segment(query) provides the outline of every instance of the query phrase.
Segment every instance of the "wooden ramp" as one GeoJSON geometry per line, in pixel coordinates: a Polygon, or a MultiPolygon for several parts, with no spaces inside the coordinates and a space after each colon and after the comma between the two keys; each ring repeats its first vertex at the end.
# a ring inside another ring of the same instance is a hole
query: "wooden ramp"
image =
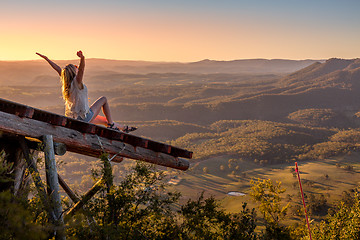
{"type": "Polygon", "coordinates": [[[54,141],[65,144],[68,151],[90,156],[94,157],[98,157],[104,152],[109,153],[110,157],[114,157],[113,161],[118,162],[122,161],[123,157],[144,161],[155,164],[187,171],[190,162],[186,159],[192,159],[192,152],[166,144],[143,138],[133,135],[113,130],[103,127],[49,112],[21,104],[6,100],[0,98],[0,133],[11,134],[35,138],[40,138],[45,135],[52,135],[54,141]]]}

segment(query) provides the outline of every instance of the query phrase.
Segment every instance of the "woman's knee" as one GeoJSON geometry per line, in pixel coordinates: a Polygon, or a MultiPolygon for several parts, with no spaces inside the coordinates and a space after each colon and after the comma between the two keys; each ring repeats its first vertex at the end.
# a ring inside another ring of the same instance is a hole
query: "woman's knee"
{"type": "Polygon", "coordinates": [[[90,108],[94,111],[94,110],[101,109],[101,107],[105,105],[107,103],[107,99],[104,95],[103,97],[99,97],[91,106],[90,108]]]}
{"type": "Polygon", "coordinates": [[[100,101],[102,105],[106,104],[107,102],[107,98],[104,96],[103,96],[98,99],[99,103],[100,101]]]}

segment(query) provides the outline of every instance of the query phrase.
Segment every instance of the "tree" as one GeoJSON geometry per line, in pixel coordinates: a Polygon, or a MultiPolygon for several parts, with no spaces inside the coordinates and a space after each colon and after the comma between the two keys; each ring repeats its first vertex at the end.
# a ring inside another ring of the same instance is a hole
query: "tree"
{"type": "Polygon", "coordinates": [[[315,195],[311,193],[309,196],[308,204],[309,212],[315,215],[325,216],[329,207],[329,206],[325,197],[324,194],[322,194],[318,197],[315,195]]]}
{"type": "Polygon", "coordinates": [[[182,207],[180,213],[184,220],[181,226],[182,231],[180,239],[229,239],[249,240],[256,239],[256,235],[254,231],[256,226],[255,213],[255,209],[249,210],[244,202],[242,211],[238,214],[229,214],[224,212],[224,210],[220,209],[216,200],[212,197],[204,199],[203,192],[196,201],[190,200],[182,207]]]}
{"type": "Polygon", "coordinates": [[[266,223],[266,229],[264,235],[264,239],[290,239],[290,230],[280,225],[280,221],[283,220],[287,213],[290,203],[289,203],[282,207],[281,202],[282,199],[280,195],[287,190],[281,187],[281,182],[277,181],[275,185],[270,179],[264,180],[258,179],[257,181],[251,180],[251,190],[250,195],[254,201],[258,203],[259,205],[258,209],[262,214],[266,223]]]}
{"type": "Polygon", "coordinates": [[[314,239],[318,239],[320,240],[325,239],[329,240],[342,239],[360,239],[360,197],[357,190],[352,194],[353,201],[345,203],[346,202],[341,201],[337,207],[332,215],[328,215],[326,221],[323,221],[315,227],[314,226],[313,231],[314,239]]]}
{"type": "Polygon", "coordinates": [[[108,185],[103,187],[95,198],[93,198],[86,209],[89,215],[93,216],[97,223],[95,226],[91,226],[86,223],[81,213],[71,222],[68,225],[68,234],[77,239],[83,239],[87,238],[98,239],[137,239],[142,238],[155,239],[153,238],[161,239],[161,236],[177,236],[179,231],[175,221],[174,214],[170,208],[172,203],[175,203],[181,194],[174,192],[168,192],[164,191],[165,184],[160,181],[163,177],[163,173],[153,171],[149,165],[138,162],[134,168],[134,171],[124,178],[118,186],[112,185],[111,181],[112,177],[111,171],[102,170],[110,180],[108,185]]]}
{"type": "MultiPolygon", "coordinates": [[[[173,209],[179,198],[179,193],[166,191],[164,183],[162,183],[163,173],[154,171],[154,169],[147,164],[138,162],[131,173],[122,180],[118,186],[104,186],[97,196],[93,199],[86,209],[87,215],[92,215],[97,224],[89,225],[82,213],[77,214],[68,225],[68,237],[75,239],[182,239],[256,239],[255,231],[255,209],[249,210],[244,203],[243,210],[238,214],[233,214],[227,213],[219,207],[219,203],[212,197],[205,199],[202,193],[197,200],[189,200],[186,205],[180,206],[178,213],[173,209]]],[[[102,171],[107,173],[110,180],[112,180],[111,171],[102,171]]]]}
{"type": "Polygon", "coordinates": [[[1,187],[0,198],[0,239],[44,239],[47,234],[45,230],[41,225],[36,222],[36,218],[30,210],[30,204],[27,199],[23,199],[19,197],[14,196],[11,192],[10,187],[13,184],[8,184],[13,182],[12,169],[13,164],[6,161],[4,152],[0,152],[0,183],[1,187]]]}

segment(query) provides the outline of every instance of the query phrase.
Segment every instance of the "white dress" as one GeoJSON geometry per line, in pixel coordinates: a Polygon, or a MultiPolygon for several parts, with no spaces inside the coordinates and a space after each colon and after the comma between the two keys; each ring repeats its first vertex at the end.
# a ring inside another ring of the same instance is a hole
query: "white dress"
{"type": "Polygon", "coordinates": [[[80,116],[83,120],[85,117],[89,112],[88,91],[88,90],[85,84],[83,84],[83,89],[80,89],[79,85],[76,81],[76,75],[75,77],[71,84],[70,89],[69,99],[66,100],[65,105],[65,116],[77,119],[80,116]]]}

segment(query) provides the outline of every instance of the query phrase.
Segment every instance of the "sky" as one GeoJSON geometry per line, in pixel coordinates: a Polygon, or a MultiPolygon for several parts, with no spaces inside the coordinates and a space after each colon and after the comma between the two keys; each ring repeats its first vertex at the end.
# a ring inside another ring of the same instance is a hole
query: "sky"
{"type": "Polygon", "coordinates": [[[107,59],[179,62],[191,62],[205,59],[220,60],[251,59],[255,58],[278,59],[299,59],[356,58],[360,57],[360,13],[360,0],[187,0],[78,0],[74,1],[66,0],[2,0],[0,10],[0,60],[25,60],[40,59],[35,53],[40,52],[52,59],[61,60],[76,59],[76,51],[82,50],[86,58],[103,58],[107,59]]]}

